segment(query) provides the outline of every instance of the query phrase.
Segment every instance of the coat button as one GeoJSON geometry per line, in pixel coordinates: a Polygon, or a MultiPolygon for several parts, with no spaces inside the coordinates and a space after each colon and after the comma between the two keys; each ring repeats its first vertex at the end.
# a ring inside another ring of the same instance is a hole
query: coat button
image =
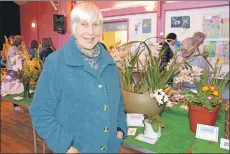
{"type": "Polygon", "coordinates": [[[108,106],[106,105],[104,105],[104,110],[105,112],[108,108],[108,106]]]}
{"type": "Polygon", "coordinates": [[[98,86],[98,88],[102,88],[103,87],[100,83],[98,86]]]}
{"type": "Polygon", "coordinates": [[[104,130],[105,134],[106,133],[109,131],[108,127],[105,127],[104,130]]]}
{"type": "Polygon", "coordinates": [[[101,146],[101,149],[102,151],[105,150],[105,146],[101,146]]]}

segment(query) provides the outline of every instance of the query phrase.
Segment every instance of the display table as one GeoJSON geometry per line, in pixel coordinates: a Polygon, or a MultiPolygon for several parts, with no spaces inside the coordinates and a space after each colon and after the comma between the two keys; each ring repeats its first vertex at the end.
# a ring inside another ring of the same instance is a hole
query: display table
{"type": "MultiPolygon", "coordinates": [[[[128,136],[124,141],[123,145],[138,151],[145,153],[202,153],[228,153],[229,151],[220,148],[220,138],[224,137],[225,117],[225,112],[223,111],[219,112],[219,115],[216,124],[219,128],[219,143],[215,142],[211,144],[207,141],[199,139],[195,139],[195,134],[190,131],[188,115],[188,111],[180,108],[177,104],[172,108],[166,108],[162,115],[162,119],[165,123],[165,128],[162,129],[162,135],[154,145],[139,141],[134,138],[139,134],[144,132],[144,128],[136,127],[137,128],[136,136],[128,136]]],[[[33,99],[14,100],[13,98],[16,96],[23,96],[22,95],[8,95],[0,98],[2,99],[24,107],[29,108],[30,103],[33,99]]],[[[34,143],[34,152],[37,153],[36,142],[36,133],[33,127],[34,143]]],[[[45,144],[43,141],[43,153],[45,153],[45,144]]]]}
{"type": "Polygon", "coordinates": [[[132,127],[134,128],[138,128],[135,136],[129,136],[124,140],[124,144],[128,146],[128,147],[132,147],[136,150],[147,153],[147,152],[158,153],[228,153],[228,150],[222,149],[220,147],[220,138],[223,138],[224,134],[225,118],[225,111],[220,111],[216,124],[219,128],[219,141],[212,144],[209,143],[209,141],[199,139],[195,139],[195,134],[190,131],[188,114],[188,110],[182,109],[177,105],[172,108],[166,108],[162,115],[162,119],[165,123],[165,128],[162,129],[162,135],[154,145],[143,142],[135,139],[137,135],[144,133],[144,128],[138,127],[132,127]]]}

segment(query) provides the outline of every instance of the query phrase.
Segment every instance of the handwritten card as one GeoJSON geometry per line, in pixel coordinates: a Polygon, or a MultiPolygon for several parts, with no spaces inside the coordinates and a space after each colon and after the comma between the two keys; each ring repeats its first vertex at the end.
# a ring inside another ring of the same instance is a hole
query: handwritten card
{"type": "Polygon", "coordinates": [[[229,150],[229,140],[227,139],[221,138],[220,147],[221,148],[229,150]]]}
{"type": "Polygon", "coordinates": [[[144,126],[143,122],[144,118],[143,114],[127,114],[127,125],[130,126],[140,127],[144,127],[144,126]]]}
{"type": "Polygon", "coordinates": [[[128,131],[128,135],[133,136],[135,136],[137,128],[129,128],[128,131]]]}
{"type": "Polygon", "coordinates": [[[196,137],[197,138],[198,138],[210,141],[218,142],[218,134],[219,128],[214,126],[205,125],[201,124],[197,124],[196,137]]]}
{"type": "Polygon", "coordinates": [[[137,140],[145,142],[151,144],[155,144],[158,139],[159,138],[156,138],[154,139],[147,136],[142,135],[144,134],[140,134],[134,139],[138,139],[137,140]]]}

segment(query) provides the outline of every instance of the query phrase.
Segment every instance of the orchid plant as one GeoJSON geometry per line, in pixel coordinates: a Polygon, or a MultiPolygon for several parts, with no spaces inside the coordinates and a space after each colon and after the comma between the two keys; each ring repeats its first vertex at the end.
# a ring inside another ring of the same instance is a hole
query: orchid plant
{"type": "Polygon", "coordinates": [[[153,96],[153,93],[157,93],[157,90],[162,89],[162,90],[166,88],[170,85],[171,79],[179,73],[179,69],[183,62],[183,61],[176,61],[174,55],[170,63],[161,65],[162,54],[159,45],[155,45],[152,43],[147,43],[151,38],[144,41],[135,41],[129,42],[117,48],[120,52],[118,66],[120,70],[121,81],[121,85],[124,90],[131,92],[139,93],[144,94],[142,93],[147,93],[153,96]],[[135,49],[132,49],[134,45],[135,49]],[[163,70],[164,67],[167,70],[163,70]]]}

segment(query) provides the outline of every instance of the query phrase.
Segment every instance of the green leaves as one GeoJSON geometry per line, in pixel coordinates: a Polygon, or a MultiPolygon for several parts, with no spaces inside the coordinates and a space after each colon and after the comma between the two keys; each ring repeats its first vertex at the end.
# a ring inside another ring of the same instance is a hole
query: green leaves
{"type": "Polygon", "coordinates": [[[144,115],[144,122],[146,119],[148,123],[149,122],[152,126],[154,132],[158,132],[159,131],[159,127],[165,127],[165,125],[163,121],[161,119],[160,115],[145,114],[144,115]]]}

